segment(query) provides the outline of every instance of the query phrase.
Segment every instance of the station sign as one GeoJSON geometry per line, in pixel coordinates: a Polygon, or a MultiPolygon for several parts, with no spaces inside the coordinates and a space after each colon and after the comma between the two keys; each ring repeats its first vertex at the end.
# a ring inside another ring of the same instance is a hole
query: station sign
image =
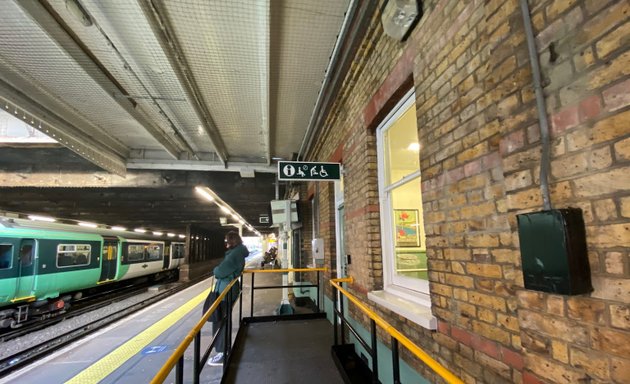
{"type": "Polygon", "coordinates": [[[340,170],[340,163],[316,162],[281,161],[278,161],[278,180],[291,180],[314,181],[329,181],[340,180],[341,171],[340,170]]]}

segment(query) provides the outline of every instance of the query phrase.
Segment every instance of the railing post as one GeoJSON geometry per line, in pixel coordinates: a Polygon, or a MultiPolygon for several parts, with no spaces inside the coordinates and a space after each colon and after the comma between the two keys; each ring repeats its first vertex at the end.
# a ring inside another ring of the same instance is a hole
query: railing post
{"type": "Polygon", "coordinates": [[[320,303],[320,270],[316,271],[317,277],[317,286],[316,291],[317,295],[316,298],[317,302],[316,305],[318,313],[321,312],[320,303]]]}
{"type": "Polygon", "coordinates": [[[227,294],[227,313],[226,315],[227,317],[224,322],[226,327],[224,334],[225,338],[224,345],[225,350],[223,364],[223,372],[225,373],[227,365],[226,362],[231,354],[231,339],[232,327],[231,323],[232,313],[232,292],[231,287],[227,294]]]}
{"type": "Polygon", "coordinates": [[[376,383],[378,382],[378,364],[377,341],[377,333],[376,322],[372,319],[370,320],[371,326],[371,339],[372,349],[371,354],[372,360],[373,382],[376,383]]]}
{"type": "Polygon", "coordinates": [[[200,368],[200,360],[201,338],[201,334],[199,333],[195,336],[194,343],[194,347],[193,370],[193,384],[199,384],[200,368]]]}
{"type": "Polygon", "coordinates": [[[340,310],[340,333],[341,343],[342,345],[346,343],[345,340],[345,331],[344,333],[345,317],[344,310],[343,297],[338,290],[339,297],[338,299],[340,310]]]}
{"type": "Polygon", "coordinates": [[[254,301],[254,288],[255,274],[253,271],[251,274],[251,282],[250,301],[250,317],[253,317],[254,301]]]}
{"type": "Polygon", "coordinates": [[[393,378],[393,383],[396,384],[400,384],[400,374],[399,359],[399,355],[398,340],[392,336],[391,338],[392,350],[392,356],[393,378]]]}
{"type": "Polygon", "coordinates": [[[337,314],[338,291],[336,287],[332,285],[333,295],[332,294],[333,302],[333,308],[332,312],[333,316],[333,320],[334,340],[334,346],[338,345],[338,333],[337,322],[338,312],[337,314]]]}
{"type": "Polygon", "coordinates": [[[176,367],[176,384],[182,384],[183,382],[183,376],[184,362],[184,358],[182,355],[178,360],[176,367]]]}
{"type": "Polygon", "coordinates": [[[244,276],[242,273],[239,279],[240,290],[239,291],[239,329],[241,325],[242,323],[242,312],[243,292],[243,282],[244,276]]]}

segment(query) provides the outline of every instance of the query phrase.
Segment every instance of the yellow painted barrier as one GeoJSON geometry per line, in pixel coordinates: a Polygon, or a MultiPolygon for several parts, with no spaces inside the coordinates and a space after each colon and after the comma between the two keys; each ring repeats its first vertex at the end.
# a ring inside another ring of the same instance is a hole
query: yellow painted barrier
{"type": "Polygon", "coordinates": [[[338,284],[342,282],[352,283],[354,278],[347,277],[345,278],[330,279],[330,283],[373,320],[391,336],[395,338],[411,352],[428,366],[448,383],[459,384],[465,383],[457,377],[415,344],[360,301],[338,284]]]}

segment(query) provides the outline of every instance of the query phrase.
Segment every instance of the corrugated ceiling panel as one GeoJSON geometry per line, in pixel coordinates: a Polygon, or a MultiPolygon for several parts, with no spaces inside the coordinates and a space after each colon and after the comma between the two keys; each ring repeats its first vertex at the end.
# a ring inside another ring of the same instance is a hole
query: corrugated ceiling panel
{"type": "Polygon", "coordinates": [[[150,135],[99,86],[84,71],[81,65],[73,60],[18,6],[11,2],[3,2],[0,14],[0,55],[9,65],[20,69],[20,75],[30,82],[47,91],[61,106],[55,110],[60,115],[68,114],[80,116],[88,121],[113,135],[125,135],[127,145],[159,150],[163,148],[150,135]]]}
{"type": "Polygon", "coordinates": [[[267,90],[268,30],[269,8],[266,1],[202,1],[185,0],[174,2],[164,2],[177,39],[181,45],[189,65],[202,92],[208,108],[219,130],[231,157],[246,158],[254,158],[264,161],[266,157],[268,136],[267,129],[267,90]]]}

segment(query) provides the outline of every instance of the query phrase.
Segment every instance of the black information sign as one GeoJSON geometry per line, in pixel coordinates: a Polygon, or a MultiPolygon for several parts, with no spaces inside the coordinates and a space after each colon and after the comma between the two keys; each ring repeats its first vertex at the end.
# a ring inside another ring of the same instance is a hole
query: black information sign
{"type": "Polygon", "coordinates": [[[340,163],[307,162],[287,161],[278,161],[278,180],[294,180],[323,181],[340,180],[340,163]]]}

